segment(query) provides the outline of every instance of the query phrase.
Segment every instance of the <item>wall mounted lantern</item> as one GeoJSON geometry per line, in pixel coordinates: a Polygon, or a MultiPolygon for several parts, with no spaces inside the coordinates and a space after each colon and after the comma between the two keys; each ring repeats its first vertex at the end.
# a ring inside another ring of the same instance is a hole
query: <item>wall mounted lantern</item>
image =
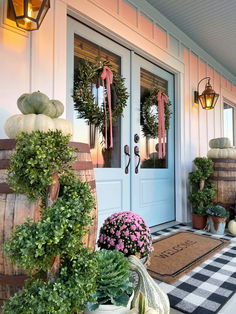
{"type": "Polygon", "coordinates": [[[219,96],[212,88],[211,84],[210,83],[210,77],[206,77],[199,81],[197,88],[197,91],[194,92],[194,102],[197,103],[200,101],[202,108],[206,110],[212,109],[214,108],[219,96]],[[199,95],[199,86],[202,81],[204,80],[206,79],[208,80],[206,84],[205,89],[201,95],[199,95]]]}
{"type": "Polygon", "coordinates": [[[50,0],[9,0],[9,5],[13,15],[15,21],[18,27],[28,31],[38,30],[47,12],[50,7],[50,0]]]}

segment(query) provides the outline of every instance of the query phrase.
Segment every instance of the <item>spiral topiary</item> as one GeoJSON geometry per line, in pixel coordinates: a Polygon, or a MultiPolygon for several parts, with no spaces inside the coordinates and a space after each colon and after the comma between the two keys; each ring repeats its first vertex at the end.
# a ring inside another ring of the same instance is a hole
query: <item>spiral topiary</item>
{"type": "Polygon", "coordinates": [[[189,173],[189,177],[190,183],[192,187],[192,191],[189,194],[188,198],[192,205],[192,212],[199,216],[206,216],[206,209],[213,204],[213,200],[215,193],[216,189],[214,183],[210,179],[211,173],[212,175],[214,171],[213,164],[212,160],[205,157],[198,157],[194,159],[194,163],[196,167],[195,171],[189,173]]]}

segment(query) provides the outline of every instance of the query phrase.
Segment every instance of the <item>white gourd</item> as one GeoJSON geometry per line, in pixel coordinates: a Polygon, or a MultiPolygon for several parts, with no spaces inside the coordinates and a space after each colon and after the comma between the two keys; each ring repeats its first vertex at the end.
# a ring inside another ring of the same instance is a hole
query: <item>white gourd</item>
{"type": "Polygon", "coordinates": [[[57,129],[62,131],[63,136],[68,134],[73,135],[73,128],[72,124],[68,121],[64,119],[52,119],[46,115],[40,114],[29,114],[25,115],[17,114],[19,115],[14,115],[9,118],[6,122],[4,126],[5,131],[8,137],[12,139],[16,138],[19,133],[23,131],[23,132],[30,133],[37,130],[44,132],[51,130],[53,131],[57,129]]]}
{"type": "Polygon", "coordinates": [[[236,235],[236,218],[234,219],[230,221],[229,221],[228,225],[228,229],[229,231],[232,235],[236,235]]]}
{"type": "Polygon", "coordinates": [[[146,298],[143,294],[144,293],[139,293],[138,299],[137,297],[135,303],[135,304],[133,308],[129,311],[128,310],[128,314],[158,314],[158,311],[152,308],[148,307],[147,303],[147,299],[146,298]]]}
{"type": "MultiPolygon", "coordinates": [[[[145,296],[147,298],[148,306],[149,307],[156,311],[155,314],[168,314],[170,310],[170,306],[168,297],[166,293],[158,286],[148,273],[146,269],[140,260],[140,259],[132,255],[128,257],[130,269],[138,274],[139,280],[137,287],[135,289],[134,297],[132,303],[134,307],[141,291],[145,296]]],[[[147,314],[151,314],[150,312],[147,314]]]]}
{"type": "Polygon", "coordinates": [[[209,143],[210,148],[230,148],[232,146],[231,143],[230,139],[226,137],[220,137],[222,138],[218,138],[212,139],[210,140],[209,143]]]}
{"type": "Polygon", "coordinates": [[[234,148],[226,148],[222,149],[218,148],[213,148],[209,150],[206,157],[214,159],[215,158],[236,158],[236,149],[234,148]]]}

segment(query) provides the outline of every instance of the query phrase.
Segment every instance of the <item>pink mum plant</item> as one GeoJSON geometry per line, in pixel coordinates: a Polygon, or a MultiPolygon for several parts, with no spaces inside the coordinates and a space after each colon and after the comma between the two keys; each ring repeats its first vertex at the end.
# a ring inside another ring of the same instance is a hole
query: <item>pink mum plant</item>
{"type": "Polygon", "coordinates": [[[100,234],[98,242],[98,247],[106,249],[111,250],[115,249],[122,252],[127,256],[132,255],[137,255],[141,257],[145,257],[153,251],[151,234],[149,228],[145,222],[140,216],[129,211],[124,212],[115,213],[110,216],[105,220],[103,225],[100,230],[100,234]]]}

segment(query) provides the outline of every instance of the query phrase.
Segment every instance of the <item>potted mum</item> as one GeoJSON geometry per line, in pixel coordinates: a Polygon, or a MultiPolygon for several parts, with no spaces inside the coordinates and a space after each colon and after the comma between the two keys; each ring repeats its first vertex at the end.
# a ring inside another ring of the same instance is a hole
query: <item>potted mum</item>
{"type": "Polygon", "coordinates": [[[209,207],[206,212],[208,214],[208,218],[210,226],[210,229],[211,233],[216,234],[223,235],[225,230],[226,221],[229,216],[229,214],[224,207],[223,207],[219,205],[214,205],[216,206],[209,207]]]}
{"type": "Polygon", "coordinates": [[[117,250],[121,252],[126,256],[135,255],[141,258],[147,257],[153,250],[152,243],[151,233],[149,228],[143,219],[138,215],[134,213],[129,211],[115,213],[108,217],[101,228],[98,242],[98,246],[102,249],[113,250],[117,250]]]}
{"type": "Polygon", "coordinates": [[[97,252],[98,269],[97,284],[97,289],[94,295],[94,302],[89,302],[87,308],[84,313],[87,314],[102,314],[106,313],[125,314],[130,309],[133,293],[133,282],[130,271],[129,266],[128,259],[120,252],[116,250],[111,251],[103,249],[103,250],[97,252]]]}

